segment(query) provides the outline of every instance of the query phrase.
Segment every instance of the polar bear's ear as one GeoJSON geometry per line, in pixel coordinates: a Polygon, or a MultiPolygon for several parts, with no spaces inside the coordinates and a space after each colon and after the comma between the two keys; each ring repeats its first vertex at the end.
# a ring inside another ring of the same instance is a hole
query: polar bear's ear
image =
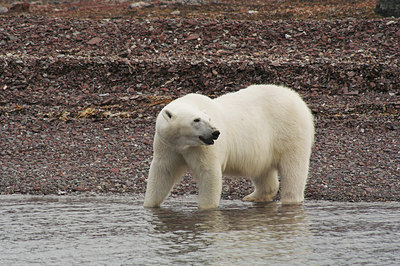
{"type": "Polygon", "coordinates": [[[164,110],[162,113],[163,117],[168,121],[172,119],[174,116],[171,111],[167,110],[164,110]]]}

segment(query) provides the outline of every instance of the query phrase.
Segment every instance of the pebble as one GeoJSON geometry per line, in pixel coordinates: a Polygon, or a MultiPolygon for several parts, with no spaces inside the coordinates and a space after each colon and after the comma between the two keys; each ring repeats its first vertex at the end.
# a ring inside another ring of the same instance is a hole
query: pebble
{"type": "Polygon", "coordinates": [[[6,7],[4,7],[0,6],[0,14],[4,14],[8,12],[10,10],[6,7]]]}

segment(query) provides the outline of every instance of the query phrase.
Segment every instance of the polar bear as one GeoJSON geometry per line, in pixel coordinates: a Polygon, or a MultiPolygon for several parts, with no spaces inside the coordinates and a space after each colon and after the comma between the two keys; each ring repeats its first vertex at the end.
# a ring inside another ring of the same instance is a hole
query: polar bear
{"type": "Polygon", "coordinates": [[[261,202],[272,201],[279,188],[278,173],[280,177],[282,205],[300,203],[304,200],[304,191],[307,179],[314,134],[313,116],[305,103],[297,93],[287,87],[272,85],[253,85],[247,88],[214,99],[198,94],[189,94],[173,101],[164,107],[157,116],[153,147],[154,153],[150,168],[144,202],[144,207],[159,207],[174,186],[181,178],[186,169],[191,171],[198,184],[198,208],[203,209],[218,208],[222,189],[222,175],[250,177],[255,188],[254,192],[243,198],[244,201],[261,202]]]}

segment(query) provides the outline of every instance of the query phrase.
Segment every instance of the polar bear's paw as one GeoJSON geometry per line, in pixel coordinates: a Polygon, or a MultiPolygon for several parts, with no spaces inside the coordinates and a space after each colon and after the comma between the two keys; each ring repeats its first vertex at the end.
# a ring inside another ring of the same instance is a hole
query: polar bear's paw
{"type": "Polygon", "coordinates": [[[273,196],[274,198],[275,194],[273,195],[266,194],[260,195],[256,194],[256,192],[254,192],[246,196],[242,199],[243,201],[252,202],[269,202],[273,201],[273,196]]]}

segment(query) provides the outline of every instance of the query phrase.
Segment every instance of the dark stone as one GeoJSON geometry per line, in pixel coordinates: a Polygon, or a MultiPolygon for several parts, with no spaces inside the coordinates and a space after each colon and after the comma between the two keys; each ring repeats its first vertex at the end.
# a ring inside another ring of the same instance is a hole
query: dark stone
{"type": "Polygon", "coordinates": [[[17,2],[15,3],[10,7],[10,11],[15,12],[29,12],[30,6],[30,4],[28,3],[17,2]]]}
{"type": "Polygon", "coordinates": [[[400,17],[400,0],[379,0],[375,9],[375,13],[379,14],[386,17],[392,16],[396,17],[400,17]]]}

